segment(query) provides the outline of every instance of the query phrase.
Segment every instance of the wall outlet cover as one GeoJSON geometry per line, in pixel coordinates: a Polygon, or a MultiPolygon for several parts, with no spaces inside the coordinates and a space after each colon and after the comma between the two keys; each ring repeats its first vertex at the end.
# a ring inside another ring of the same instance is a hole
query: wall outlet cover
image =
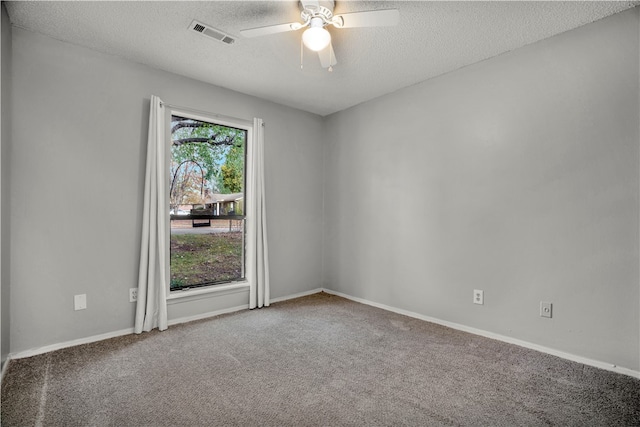
{"type": "Polygon", "coordinates": [[[86,295],[87,294],[82,294],[78,295],[74,295],[74,310],[82,310],[87,308],[86,295]]]}
{"type": "Polygon", "coordinates": [[[129,291],[129,302],[136,302],[137,300],[137,294],[138,288],[130,288],[129,291]]]}
{"type": "Polygon", "coordinates": [[[542,317],[551,318],[552,316],[552,303],[550,302],[540,302],[540,316],[542,317]]]}
{"type": "Polygon", "coordinates": [[[483,294],[483,290],[474,290],[473,293],[473,303],[476,304],[483,305],[483,301],[484,299],[483,294]]]}

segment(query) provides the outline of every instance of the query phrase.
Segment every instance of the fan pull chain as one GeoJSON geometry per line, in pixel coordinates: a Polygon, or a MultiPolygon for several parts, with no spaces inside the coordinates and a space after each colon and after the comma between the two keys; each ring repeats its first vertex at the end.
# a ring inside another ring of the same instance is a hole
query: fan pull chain
{"type": "Polygon", "coordinates": [[[303,50],[304,52],[303,46],[303,42],[301,38],[300,40],[300,69],[303,70],[303,50]]]}
{"type": "Polygon", "coordinates": [[[333,54],[333,49],[331,45],[329,45],[329,50],[330,58],[329,64],[330,64],[328,68],[328,72],[332,72],[333,70],[332,63],[335,58],[333,54]]]}

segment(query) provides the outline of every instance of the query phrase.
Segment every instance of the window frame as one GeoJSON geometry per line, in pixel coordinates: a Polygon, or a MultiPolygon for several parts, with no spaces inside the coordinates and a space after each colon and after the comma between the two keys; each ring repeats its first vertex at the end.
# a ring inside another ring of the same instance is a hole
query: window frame
{"type": "MultiPolygon", "coordinates": [[[[180,107],[166,107],[165,112],[165,172],[170,170],[172,138],[171,129],[171,116],[178,116],[243,130],[246,132],[245,149],[245,165],[244,202],[244,215],[233,216],[227,215],[216,217],[220,219],[244,219],[244,241],[243,264],[244,278],[240,280],[207,285],[184,289],[171,290],[170,280],[167,280],[166,289],[167,300],[187,299],[189,300],[202,298],[214,293],[224,294],[248,291],[251,285],[250,281],[253,271],[253,267],[247,263],[247,254],[255,237],[251,238],[250,233],[255,235],[255,227],[249,226],[254,220],[250,206],[250,201],[247,196],[252,191],[253,171],[251,164],[253,144],[253,122],[246,120],[180,107]]],[[[170,278],[170,250],[168,250],[165,261],[166,278],[170,278]]],[[[171,218],[169,211],[169,204],[167,204],[167,235],[170,236],[171,218]]],[[[167,181],[165,192],[167,201],[171,200],[169,196],[170,188],[167,181]]],[[[192,219],[192,214],[181,218],[192,219]]],[[[170,245],[172,239],[168,238],[166,245],[170,245]]]]}

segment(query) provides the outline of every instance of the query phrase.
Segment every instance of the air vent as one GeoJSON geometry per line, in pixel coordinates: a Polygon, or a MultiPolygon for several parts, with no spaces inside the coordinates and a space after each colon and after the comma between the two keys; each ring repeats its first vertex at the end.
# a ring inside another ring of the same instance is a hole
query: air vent
{"type": "Polygon", "coordinates": [[[200,22],[194,20],[190,26],[190,30],[202,35],[216,40],[222,42],[226,44],[231,44],[235,42],[234,38],[220,31],[200,22]]]}

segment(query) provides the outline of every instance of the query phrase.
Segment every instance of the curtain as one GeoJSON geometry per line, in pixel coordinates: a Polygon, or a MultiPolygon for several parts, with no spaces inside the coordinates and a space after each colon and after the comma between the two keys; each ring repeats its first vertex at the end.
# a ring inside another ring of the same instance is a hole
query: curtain
{"type": "Polygon", "coordinates": [[[165,157],[165,109],[160,99],[152,94],[150,111],[145,182],[143,220],[136,314],[134,332],[139,333],[157,328],[161,330],[167,329],[167,317],[166,294],[168,286],[167,279],[166,263],[169,258],[167,241],[169,227],[167,213],[166,187],[167,183],[165,157]]]}
{"type": "Polygon", "coordinates": [[[252,143],[250,147],[249,156],[251,171],[251,181],[249,185],[249,194],[248,207],[249,211],[248,238],[252,240],[247,244],[247,262],[250,264],[247,269],[250,285],[250,296],[249,309],[260,308],[264,306],[269,306],[270,295],[269,288],[269,277],[266,212],[264,176],[264,124],[262,119],[254,118],[252,143]]]}

